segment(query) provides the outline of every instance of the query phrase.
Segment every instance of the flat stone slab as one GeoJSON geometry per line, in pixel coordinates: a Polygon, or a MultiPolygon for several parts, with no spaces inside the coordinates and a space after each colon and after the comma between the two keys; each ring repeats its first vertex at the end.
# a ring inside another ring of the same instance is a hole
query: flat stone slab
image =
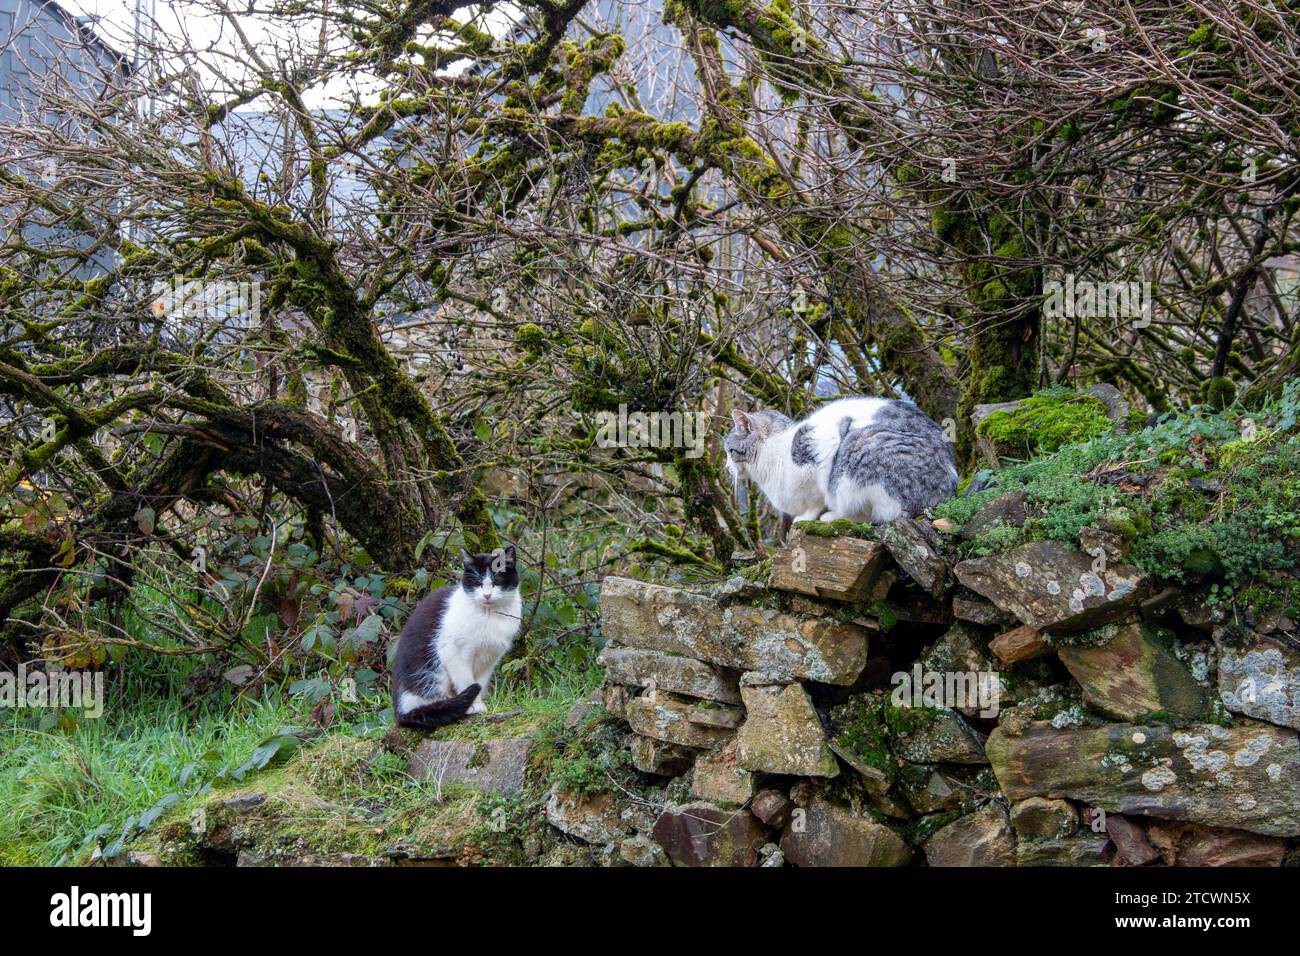
{"type": "Polygon", "coordinates": [[[1102,642],[1085,645],[1064,645],[1057,648],[1059,658],[1080,685],[1085,703],[1096,711],[1118,720],[1133,720],[1147,714],[1163,712],[1191,718],[1204,713],[1209,701],[1208,689],[1196,681],[1191,672],[1175,654],[1171,646],[1171,640],[1140,620],[1105,626],[1095,634],[1102,642]]]}
{"type": "Polygon", "coordinates": [[[961,583],[1033,628],[1059,633],[1069,633],[1098,627],[1123,617],[1150,595],[1150,580],[1138,569],[1129,565],[1103,563],[1094,568],[1095,558],[1055,540],[1028,543],[1003,554],[972,559],[958,563],[953,570],[961,583]]]}
{"type": "Polygon", "coordinates": [[[685,747],[705,749],[731,737],[743,719],[743,712],[738,709],[717,707],[709,708],[658,691],[630,699],[627,706],[627,720],[635,733],[685,747]]]}
{"type": "Polygon", "coordinates": [[[924,851],[928,865],[932,867],[1007,867],[1016,865],[1016,838],[1004,809],[994,802],[941,828],[924,843],[924,851]]]}
{"type": "Polygon", "coordinates": [[[785,547],[773,555],[769,586],[779,590],[830,599],[855,602],[883,598],[895,576],[886,574],[890,554],[880,542],[852,537],[823,537],[795,529],[790,535],[785,547]]]}
{"type": "Polygon", "coordinates": [[[1017,625],[1019,620],[1013,615],[1003,610],[985,599],[968,591],[964,594],[955,594],[951,602],[953,617],[957,620],[984,626],[1005,628],[1017,625]]]}
{"type": "Polygon", "coordinates": [[[510,737],[477,742],[427,739],[417,746],[408,760],[407,773],[417,779],[460,784],[484,791],[514,795],[522,790],[532,739],[528,737],[510,737]]]}
{"type": "Polygon", "coordinates": [[[942,598],[949,573],[948,563],[936,552],[937,535],[928,523],[905,517],[878,526],[875,530],[877,538],[886,548],[896,563],[924,590],[936,599],[942,598]]]}
{"type": "Polygon", "coordinates": [[[1191,826],[1182,833],[1177,841],[1175,865],[1196,867],[1247,866],[1277,867],[1282,865],[1286,849],[1285,841],[1279,838],[1261,836],[1241,831],[1191,826]]]}
{"type": "Polygon", "coordinates": [[[640,687],[652,687],[692,697],[732,704],[741,703],[737,677],[713,665],[692,658],[641,648],[622,647],[610,644],[603,648],[597,660],[605,667],[607,681],[640,687]]]}
{"type": "Polygon", "coordinates": [[[866,664],[868,630],[860,625],[788,614],[777,610],[749,605],[723,605],[709,596],[612,575],[603,581],[601,596],[602,629],[607,638],[620,645],[676,654],[743,671],[761,671],[780,681],[809,679],[840,685],[852,684],[866,664]]]}
{"type": "Polygon", "coordinates": [[[565,834],[588,843],[603,845],[612,843],[622,838],[633,827],[626,818],[617,795],[608,792],[578,793],[556,786],[548,794],[544,812],[548,823],[565,834]]]}
{"type": "Polygon", "coordinates": [[[828,799],[804,781],[792,787],[791,798],[795,805],[780,841],[780,848],[787,861],[798,866],[819,867],[886,867],[906,865],[912,859],[912,851],[894,831],[864,814],[828,799]]]}
{"type": "Polygon", "coordinates": [[[990,736],[985,747],[1002,792],[1013,802],[1037,796],[1073,799],[1112,812],[1240,829],[1271,836],[1300,836],[1300,740],[1295,732],[1255,721],[1230,728],[1209,724],[1192,724],[1182,728],[1156,724],[1110,724],[1097,728],[1057,729],[1048,722],[1036,722],[1015,737],[998,727],[990,736]]]}
{"type": "Polygon", "coordinates": [[[1004,664],[1012,664],[1036,658],[1048,653],[1051,649],[1044,641],[1042,632],[1027,625],[1022,625],[1011,630],[1001,633],[990,642],[989,648],[1004,664]]]}
{"type": "Polygon", "coordinates": [[[652,832],[653,839],[664,849],[674,865],[697,867],[753,867],[759,864],[759,849],[767,840],[767,830],[747,809],[727,810],[702,800],[678,806],[669,807],[655,821],[652,832]]]}
{"type": "Polygon", "coordinates": [[[1093,867],[1110,866],[1112,853],[1108,836],[1104,834],[1084,833],[1065,838],[1021,841],[1016,846],[1016,865],[1020,867],[1093,867]]]}
{"type": "Polygon", "coordinates": [[[833,777],[838,775],[839,767],[809,695],[800,684],[741,686],[747,717],[738,734],[738,765],[745,770],[801,776],[833,777]]]}

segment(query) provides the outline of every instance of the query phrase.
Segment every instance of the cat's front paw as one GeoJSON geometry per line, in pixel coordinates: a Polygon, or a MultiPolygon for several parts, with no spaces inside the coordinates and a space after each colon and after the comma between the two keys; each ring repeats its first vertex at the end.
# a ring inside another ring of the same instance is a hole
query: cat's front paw
{"type": "Polygon", "coordinates": [[[467,710],[467,714],[473,715],[486,712],[486,705],[482,698],[478,698],[467,710]]]}

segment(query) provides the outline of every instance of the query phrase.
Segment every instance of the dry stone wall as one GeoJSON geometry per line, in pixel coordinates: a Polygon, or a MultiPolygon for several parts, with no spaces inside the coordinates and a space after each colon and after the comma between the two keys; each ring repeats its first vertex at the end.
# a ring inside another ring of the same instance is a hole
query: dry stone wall
{"type": "MultiPolygon", "coordinates": [[[[627,721],[629,753],[639,772],[668,780],[676,800],[645,815],[639,829],[613,826],[611,850],[633,865],[968,866],[1278,865],[1295,855],[1300,829],[1300,655],[1294,622],[1280,617],[1246,634],[1223,626],[1193,592],[1155,586],[1104,532],[1085,528],[1078,548],[1051,540],[1026,544],[1007,553],[955,562],[929,522],[904,520],[870,529],[802,525],[772,558],[769,576],[757,583],[740,576],[705,594],[622,577],[606,578],[602,591],[606,709],[627,721]]],[[[1016,501],[998,499],[973,522],[1014,520],[1016,501]]]]}

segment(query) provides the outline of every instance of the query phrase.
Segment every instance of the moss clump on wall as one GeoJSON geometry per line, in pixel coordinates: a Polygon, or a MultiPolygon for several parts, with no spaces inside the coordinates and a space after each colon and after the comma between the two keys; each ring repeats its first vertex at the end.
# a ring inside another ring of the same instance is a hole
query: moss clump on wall
{"type": "Polygon", "coordinates": [[[1105,404],[1093,397],[1055,390],[1050,390],[1024,399],[1017,408],[993,412],[977,427],[977,434],[1007,448],[1027,454],[1050,454],[1065,446],[1082,442],[1113,430],[1114,424],[1108,417],[1105,404]]]}
{"type": "Polygon", "coordinates": [[[813,520],[797,522],[793,527],[810,536],[826,538],[851,537],[873,539],[873,528],[871,524],[855,522],[848,519],[837,519],[830,522],[813,520]]]}
{"type": "Polygon", "coordinates": [[[835,744],[864,764],[893,776],[900,767],[888,744],[891,738],[913,734],[925,729],[932,724],[938,712],[930,708],[918,707],[900,708],[891,702],[888,695],[882,692],[858,694],[832,710],[830,716],[836,729],[835,744]]]}

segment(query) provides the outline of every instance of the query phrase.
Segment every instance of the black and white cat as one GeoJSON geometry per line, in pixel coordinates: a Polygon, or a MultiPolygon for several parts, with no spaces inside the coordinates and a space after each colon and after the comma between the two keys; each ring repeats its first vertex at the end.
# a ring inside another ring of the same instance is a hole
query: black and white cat
{"type": "Polygon", "coordinates": [[[848,518],[853,521],[883,523],[905,515],[911,517],[953,496],[958,478],[951,441],[939,426],[912,403],[882,398],[848,397],[825,404],[798,423],[775,411],[733,412],[735,427],[726,437],[727,465],[737,481],[754,480],[777,511],[799,520],[848,518]]]}
{"type": "Polygon", "coordinates": [[[392,702],[397,725],[430,729],[485,710],[484,698],[495,667],[510,647],[521,625],[521,599],[514,547],[474,556],[462,550],[464,568],[461,583],[437,589],[417,604],[401,633],[392,671],[392,702]]]}

